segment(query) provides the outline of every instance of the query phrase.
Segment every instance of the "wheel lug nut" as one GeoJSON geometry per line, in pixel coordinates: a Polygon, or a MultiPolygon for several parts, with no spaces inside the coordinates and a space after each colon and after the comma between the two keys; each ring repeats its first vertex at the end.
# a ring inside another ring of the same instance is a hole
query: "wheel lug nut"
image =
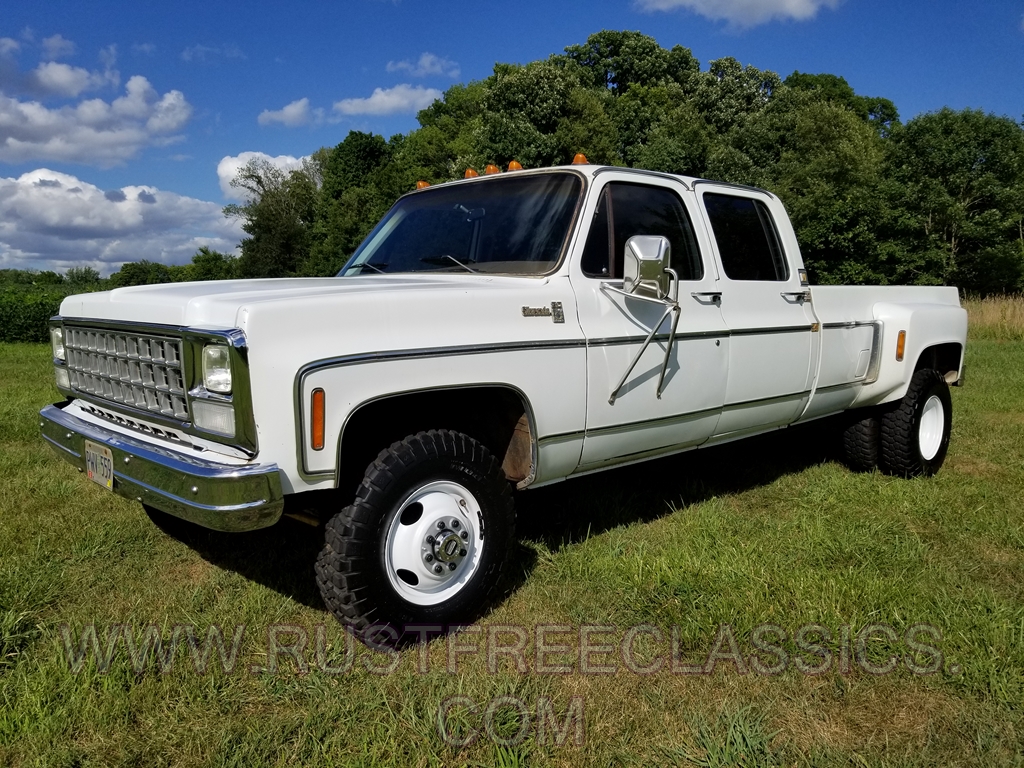
{"type": "Polygon", "coordinates": [[[432,535],[428,535],[426,538],[426,543],[430,545],[432,545],[435,543],[435,539],[432,535]]]}
{"type": "Polygon", "coordinates": [[[451,528],[455,530],[457,530],[460,526],[459,521],[455,519],[454,518],[451,522],[451,528]]]}
{"type": "Polygon", "coordinates": [[[439,530],[443,530],[445,526],[444,522],[439,520],[437,523],[437,527],[439,530]]]}
{"type": "Polygon", "coordinates": [[[429,563],[433,561],[433,555],[429,553],[425,555],[425,561],[429,563]]]}
{"type": "Polygon", "coordinates": [[[435,574],[441,574],[443,571],[443,567],[439,564],[434,567],[435,574]]]}
{"type": "Polygon", "coordinates": [[[452,562],[453,563],[449,563],[449,570],[453,571],[457,568],[456,563],[452,562]]]}
{"type": "Polygon", "coordinates": [[[467,540],[468,540],[469,535],[467,531],[463,530],[460,535],[462,539],[467,540]]]}
{"type": "Polygon", "coordinates": [[[467,550],[465,549],[461,549],[459,555],[461,557],[465,557],[467,553],[467,550]]]}

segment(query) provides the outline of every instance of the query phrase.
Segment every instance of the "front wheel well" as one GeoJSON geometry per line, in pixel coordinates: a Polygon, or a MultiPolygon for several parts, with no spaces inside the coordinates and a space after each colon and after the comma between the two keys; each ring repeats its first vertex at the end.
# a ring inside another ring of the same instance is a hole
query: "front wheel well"
{"type": "Polygon", "coordinates": [[[361,405],[350,415],[343,429],[338,450],[338,487],[346,491],[357,487],[369,465],[382,450],[410,435],[435,429],[460,432],[474,438],[497,457],[508,480],[521,484],[531,479],[535,471],[534,462],[532,415],[524,395],[517,390],[501,385],[485,385],[396,394],[380,398],[361,405]]]}

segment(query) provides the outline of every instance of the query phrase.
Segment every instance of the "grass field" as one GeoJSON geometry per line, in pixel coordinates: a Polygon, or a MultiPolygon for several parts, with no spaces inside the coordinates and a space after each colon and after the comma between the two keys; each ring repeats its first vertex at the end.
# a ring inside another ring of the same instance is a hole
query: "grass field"
{"type": "Polygon", "coordinates": [[[37,436],[36,409],[56,398],[46,346],[0,344],[0,765],[568,765],[878,765],[1020,765],[1024,758],[1024,340],[1008,309],[977,304],[965,387],[954,390],[954,434],[947,463],[936,478],[905,481],[875,473],[853,474],[837,462],[827,422],[573,481],[520,495],[520,542],[505,598],[477,629],[394,655],[353,647],[320,604],[311,567],[320,543],[318,530],[287,519],[273,530],[241,535],[204,534],[186,546],[157,531],[137,505],[102,491],[55,457],[37,436]],[[213,662],[200,674],[186,642],[179,645],[167,669],[155,658],[132,660],[130,652],[152,624],[168,646],[176,624],[204,637],[211,626],[220,627],[229,646],[238,627],[244,628],[234,671],[213,662]],[[115,652],[107,670],[92,651],[73,669],[79,639],[90,626],[115,652]],[[524,672],[509,653],[489,661],[485,648],[514,643],[520,634],[528,637],[524,672]],[[537,658],[536,627],[569,626],[545,640],[572,650],[537,658]],[[614,648],[580,661],[581,627],[587,643],[614,648]],[[544,664],[569,663],[569,674],[545,674],[544,664]]]}

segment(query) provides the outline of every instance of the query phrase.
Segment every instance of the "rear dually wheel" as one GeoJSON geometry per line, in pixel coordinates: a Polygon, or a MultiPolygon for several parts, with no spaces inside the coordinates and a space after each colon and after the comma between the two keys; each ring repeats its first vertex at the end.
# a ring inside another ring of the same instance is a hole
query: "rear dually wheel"
{"type": "Polygon", "coordinates": [[[881,420],[881,463],[884,470],[891,474],[907,477],[922,475],[934,475],[943,464],[949,445],[952,417],[952,405],[948,384],[940,373],[932,369],[922,369],[915,372],[905,396],[894,408],[884,413],[881,420]]]}

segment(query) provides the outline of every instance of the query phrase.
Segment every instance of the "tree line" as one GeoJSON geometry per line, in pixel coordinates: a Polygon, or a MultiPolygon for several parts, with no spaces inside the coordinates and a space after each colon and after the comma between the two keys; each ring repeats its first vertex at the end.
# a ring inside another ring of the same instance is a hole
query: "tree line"
{"type": "Polygon", "coordinates": [[[602,31],[558,54],[527,64],[498,64],[488,78],[454,86],[418,115],[419,129],[390,137],[352,131],[335,147],[318,149],[298,170],[285,172],[258,158],[241,169],[233,183],[244,201],[225,207],[225,215],[238,218],[245,233],[236,258],[203,249],[188,266],[172,267],[144,262],[126,264],[105,283],[111,286],[193,279],[334,275],[388,208],[420,180],[437,183],[463,177],[466,170],[518,161],[526,168],[566,164],[580,151],[595,163],[635,167],[759,186],[776,193],[789,209],[813,283],[954,284],[973,294],[1024,291],[1024,127],[1015,120],[974,110],[943,109],[901,122],[896,106],[887,98],[860,95],[840,75],[793,73],[786,78],[724,57],[703,69],[688,49],[678,45],[668,49],[639,32],[602,31]]]}

